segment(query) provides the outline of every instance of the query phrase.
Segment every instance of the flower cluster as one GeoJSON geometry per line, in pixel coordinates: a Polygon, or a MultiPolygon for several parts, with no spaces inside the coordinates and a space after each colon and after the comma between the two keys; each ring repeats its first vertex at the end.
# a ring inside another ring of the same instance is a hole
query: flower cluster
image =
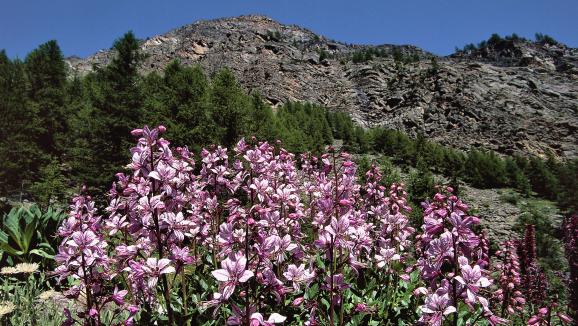
{"type": "Polygon", "coordinates": [[[483,289],[491,285],[488,272],[484,267],[488,265],[487,256],[479,236],[472,231],[472,226],[479,223],[478,218],[467,214],[468,206],[452,194],[453,189],[448,187],[443,193],[438,193],[434,196],[433,201],[424,203],[424,223],[421,236],[422,254],[417,263],[423,278],[427,283],[427,292],[426,302],[421,309],[423,314],[420,321],[432,325],[441,325],[452,313],[454,320],[458,317],[457,313],[462,302],[474,313],[477,307],[481,307],[484,317],[492,324],[504,323],[502,319],[495,316],[490,310],[488,299],[482,294],[483,289]]]}
{"type": "MultiPolygon", "coordinates": [[[[106,306],[117,314],[126,309],[131,309],[123,302],[123,297],[127,294],[126,290],[117,291],[116,287],[114,293],[109,293],[105,287],[106,282],[111,280],[115,274],[111,269],[112,260],[108,256],[107,245],[102,232],[102,220],[96,213],[94,203],[88,195],[78,195],[73,199],[69,214],[58,230],[58,235],[64,238],[55,259],[59,265],[54,272],[60,282],[69,277],[77,279],[78,283],[66,291],[65,295],[69,298],[77,299],[84,296],[85,311],[78,311],[74,317],[70,311],[66,311],[67,320],[64,324],[71,325],[78,321],[76,317],[91,325],[101,324],[101,310],[106,306]],[[109,308],[112,303],[117,308],[109,308]]],[[[127,321],[127,325],[131,323],[133,312],[127,321]]]]}
{"type": "MultiPolygon", "coordinates": [[[[381,175],[375,165],[372,165],[370,171],[366,172],[367,182],[364,188],[368,196],[366,199],[366,212],[372,224],[378,244],[374,258],[379,268],[385,268],[386,273],[395,273],[393,263],[396,262],[402,262],[406,260],[409,253],[408,249],[411,245],[411,238],[416,230],[409,225],[408,215],[412,210],[407,201],[407,193],[404,189],[404,184],[392,184],[386,197],[385,192],[386,188],[380,184],[381,180],[381,175]]],[[[407,274],[403,273],[403,278],[407,280],[407,274]]]]}
{"type": "Polygon", "coordinates": [[[539,307],[545,304],[545,293],[547,293],[549,284],[545,275],[538,264],[536,257],[536,244],[535,225],[526,225],[526,228],[522,244],[519,249],[522,277],[522,284],[524,296],[528,302],[530,304],[535,308],[539,307]]]}
{"type": "Polygon", "coordinates": [[[564,224],[565,226],[565,250],[569,265],[570,274],[570,278],[568,286],[570,290],[569,306],[573,310],[575,319],[578,319],[578,215],[574,215],[567,218],[564,224]]]}
{"type": "Polygon", "coordinates": [[[499,308],[501,311],[501,316],[504,317],[506,313],[512,315],[521,313],[523,311],[525,303],[525,299],[522,293],[521,275],[519,258],[517,253],[519,241],[510,240],[502,243],[500,250],[496,252],[496,256],[501,260],[495,267],[498,273],[497,282],[499,285],[499,289],[494,292],[494,297],[502,304],[499,308]]]}
{"type": "Polygon", "coordinates": [[[129,284],[134,303],[147,309],[146,315],[150,314],[153,307],[157,304],[159,290],[164,298],[169,323],[173,322],[174,318],[170,298],[171,285],[167,276],[195,262],[196,258],[187,244],[202,236],[203,226],[201,220],[204,203],[193,174],[194,162],[186,148],[178,148],[173,152],[167,141],[159,137],[166,129],[162,126],[152,129],[147,127],[132,131],[133,136],[138,137],[137,146],[131,149],[132,161],[127,167],[131,173],[127,175],[120,173],[116,174],[118,180],[109,191],[110,203],[106,210],[109,215],[105,226],[109,236],[117,239],[118,243],[115,249],[115,265],[129,284]]]}
{"type": "Polygon", "coordinates": [[[38,271],[39,267],[40,266],[36,263],[20,263],[13,267],[9,267],[11,266],[4,267],[0,270],[0,274],[4,275],[25,274],[32,274],[38,271]]]}
{"type": "Polygon", "coordinates": [[[571,324],[574,320],[562,312],[558,311],[557,312],[558,304],[552,303],[547,307],[543,307],[538,310],[536,314],[531,317],[527,322],[527,325],[532,326],[547,326],[565,324],[571,324]]]}
{"type": "Polygon", "coordinates": [[[68,326],[75,323],[95,325],[123,322],[128,325],[135,323],[201,324],[205,321],[231,325],[271,325],[283,323],[313,325],[360,324],[403,317],[429,325],[441,325],[450,321],[475,323],[482,318],[492,325],[506,322],[490,310],[502,310],[501,317],[522,310],[528,287],[536,288],[535,278],[526,278],[536,265],[531,229],[524,246],[508,241],[498,253],[496,293],[489,297],[492,285],[488,236],[472,231],[479,218],[468,215],[468,206],[454,195],[448,186],[423,205],[423,223],[419,236],[407,217],[412,211],[403,184],[386,185],[376,165],[372,165],[362,185],[357,179],[357,167],[350,155],[332,150],[319,156],[307,153],[296,156],[271,143],[240,140],[233,149],[214,146],[203,149],[197,158],[185,148],[174,148],[162,137],[165,127],[135,129],[132,134],[138,139],[126,171],[118,174],[108,194],[109,200],[103,217],[99,216],[90,197],[83,194],[74,198],[69,215],[58,231],[63,240],[56,258],[59,265],[55,272],[59,280],[76,279],[66,293],[69,297],[86,298],[85,310],[66,313],[68,326]],[[100,316],[111,316],[117,319],[103,321],[100,316]]]}

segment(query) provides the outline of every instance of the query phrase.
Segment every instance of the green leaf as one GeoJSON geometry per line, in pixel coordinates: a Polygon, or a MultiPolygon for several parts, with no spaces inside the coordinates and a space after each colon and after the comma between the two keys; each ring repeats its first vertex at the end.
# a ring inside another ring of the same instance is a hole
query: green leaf
{"type": "Polygon", "coordinates": [[[3,243],[8,244],[9,239],[8,237],[8,233],[7,235],[4,231],[0,230],[0,243],[3,243]]]}
{"type": "Polygon", "coordinates": [[[307,291],[305,295],[306,299],[311,299],[317,296],[319,288],[319,285],[317,284],[313,284],[307,291]]]}
{"type": "Polygon", "coordinates": [[[21,247],[24,252],[28,252],[29,247],[37,227],[37,220],[31,220],[26,226],[23,238],[22,239],[22,245],[21,247]]]}
{"type": "Polygon", "coordinates": [[[327,310],[325,311],[329,311],[330,309],[330,305],[329,301],[325,298],[321,298],[321,303],[324,307],[327,310]]]}
{"type": "Polygon", "coordinates": [[[54,255],[52,255],[41,249],[34,249],[30,251],[30,254],[36,255],[45,258],[50,259],[54,259],[54,255]]]}
{"type": "Polygon", "coordinates": [[[12,214],[12,210],[6,218],[4,222],[4,224],[5,230],[10,237],[19,247],[20,248],[22,248],[21,237],[21,230],[19,224],[19,217],[16,213],[12,214]]]}
{"type": "Polygon", "coordinates": [[[3,243],[0,243],[0,249],[5,252],[12,256],[19,256],[23,255],[23,252],[19,250],[13,248],[7,244],[3,243]]]}

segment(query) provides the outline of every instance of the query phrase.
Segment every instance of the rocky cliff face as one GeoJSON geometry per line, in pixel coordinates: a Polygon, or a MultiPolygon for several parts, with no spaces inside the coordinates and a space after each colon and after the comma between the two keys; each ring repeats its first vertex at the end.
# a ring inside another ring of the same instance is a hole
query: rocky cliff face
{"type": "MultiPolygon", "coordinates": [[[[331,109],[348,111],[355,120],[367,127],[377,125],[404,130],[412,135],[421,132],[438,142],[459,148],[478,147],[493,149],[502,153],[543,154],[552,152],[561,157],[578,157],[578,50],[559,45],[544,45],[522,41],[445,57],[437,57],[416,47],[387,45],[377,46],[350,45],[330,40],[299,27],[284,25],[262,16],[244,16],[235,18],[201,21],[146,40],[141,45],[142,50],[149,55],[142,72],[161,69],[175,58],[186,64],[200,64],[209,74],[225,67],[232,70],[249,91],[258,91],[274,106],[290,101],[308,101],[323,105],[331,109]],[[358,55],[365,51],[375,53],[369,61],[358,55]]],[[[82,74],[107,63],[115,53],[101,51],[86,59],[70,58],[68,62],[74,72],[82,74]]]]}

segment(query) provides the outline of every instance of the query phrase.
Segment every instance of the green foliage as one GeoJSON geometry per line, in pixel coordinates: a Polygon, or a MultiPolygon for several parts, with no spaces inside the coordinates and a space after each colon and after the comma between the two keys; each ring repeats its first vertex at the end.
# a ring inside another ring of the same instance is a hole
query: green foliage
{"type": "Polygon", "coordinates": [[[44,259],[52,259],[55,253],[56,244],[52,237],[55,233],[60,222],[66,215],[49,207],[46,212],[42,212],[38,206],[34,205],[27,206],[23,205],[22,206],[13,208],[9,213],[4,215],[2,219],[2,227],[0,230],[0,251],[7,256],[1,259],[6,259],[8,263],[36,261],[44,259]]]}
{"type": "Polygon", "coordinates": [[[4,193],[15,193],[25,186],[30,184],[37,176],[40,167],[45,164],[47,155],[40,146],[39,136],[42,132],[41,116],[37,106],[31,105],[28,98],[26,77],[23,63],[18,60],[10,61],[4,51],[0,51],[0,111],[3,115],[0,121],[0,190],[4,193]]]}
{"type": "Polygon", "coordinates": [[[557,168],[558,190],[559,188],[558,197],[558,202],[561,207],[565,209],[571,209],[578,210],[578,190],[578,159],[574,159],[563,163],[559,163],[557,168]]]}
{"type": "Polygon", "coordinates": [[[428,75],[433,76],[437,75],[438,72],[440,67],[436,57],[432,57],[430,60],[431,66],[428,70],[428,75]]]}
{"type": "Polygon", "coordinates": [[[526,225],[531,224],[535,226],[537,256],[541,266],[545,271],[552,287],[550,290],[552,294],[560,295],[564,296],[564,285],[559,282],[558,277],[553,274],[563,272],[567,269],[567,264],[564,257],[563,246],[553,222],[550,218],[557,211],[552,208],[553,204],[537,200],[532,200],[523,207],[523,212],[518,218],[515,227],[515,229],[522,238],[526,225]]]}
{"type": "Polygon", "coordinates": [[[435,193],[435,186],[436,182],[432,174],[429,170],[424,160],[420,158],[416,166],[416,171],[412,171],[409,177],[407,190],[408,192],[410,201],[417,205],[427,199],[432,197],[435,193]]]}
{"type": "Polygon", "coordinates": [[[288,150],[298,153],[309,151],[319,152],[323,150],[324,146],[332,143],[333,137],[338,138],[343,135],[345,126],[340,113],[326,113],[326,110],[322,107],[309,104],[297,103],[288,103],[278,109],[276,115],[276,125],[284,147],[288,150]]]}
{"type": "Polygon", "coordinates": [[[39,179],[31,186],[30,191],[36,203],[37,203],[42,207],[47,207],[51,204],[65,202],[67,199],[67,190],[68,186],[60,163],[56,159],[52,159],[50,163],[40,169],[39,175],[39,179]]]}
{"type": "Polygon", "coordinates": [[[529,162],[526,172],[533,190],[546,198],[551,199],[556,199],[558,187],[558,180],[555,175],[555,172],[542,160],[538,158],[532,157],[529,162]]]}
{"type": "Polygon", "coordinates": [[[394,165],[389,158],[385,157],[379,161],[381,172],[382,173],[384,182],[386,186],[391,186],[391,184],[401,182],[401,176],[398,170],[394,165]]]}
{"type": "Polygon", "coordinates": [[[376,159],[370,159],[367,155],[363,155],[358,159],[356,160],[357,166],[357,173],[361,184],[366,183],[366,172],[370,170],[372,163],[377,165],[382,176],[383,185],[387,188],[393,184],[401,182],[401,176],[398,170],[391,161],[388,157],[383,156],[376,159]]]}
{"type": "Polygon", "coordinates": [[[52,291],[44,273],[34,273],[27,275],[3,275],[0,290],[0,301],[9,302],[15,305],[14,311],[5,316],[0,316],[0,323],[3,325],[61,325],[65,322],[65,317],[60,311],[65,307],[70,307],[73,305],[60,294],[52,291]]]}
{"type": "Polygon", "coordinates": [[[509,203],[513,205],[517,205],[520,200],[520,196],[517,192],[511,191],[506,191],[501,193],[500,197],[502,201],[509,203]]]}
{"type": "Polygon", "coordinates": [[[546,34],[539,33],[535,33],[535,41],[538,43],[552,45],[556,45],[559,43],[554,38],[546,34]]]}
{"type": "Polygon", "coordinates": [[[323,49],[319,49],[321,50],[318,50],[319,57],[319,61],[324,61],[322,60],[328,59],[330,58],[330,54],[326,51],[323,49]]]}
{"type": "Polygon", "coordinates": [[[358,50],[353,52],[349,57],[350,60],[355,63],[362,63],[370,61],[376,58],[380,58],[391,57],[397,62],[407,63],[416,62],[420,60],[418,53],[404,54],[398,47],[394,47],[389,51],[384,48],[374,47],[370,47],[364,49],[358,50]]]}
{"type": "Polygon", "coordinates": [[[362,50],[360,51],[355,51],[351,56],[351,61],[355,63],[362,63],[370,61],[374,58],[374,54],[373,51],[369,50],[362,50]]]}
{"type": "Polygon", "coordinates": [[[83,81],[83,92],[84,98],[80,105],[82,110],[77,111],[71,119],[74,130],[74,142],[69,149],[71,159],[72,170],[75,174],[75,178],[92,186],[104,187],[110,185],[111,177],[115,172],[120,170],[128,158],[126,154],[132,141],[130,131],[141,125],[142,95],[139,82],[138,68],[144,58],[139,49],[139,43],[132,32],[128,32],[121,38],[115,41],[113,48],[116,54],[111,63],[107,67],[97,69],[95,73],[88,75],[83,81]]]}
{"type": "Polygon", "coordinates": [[[216,140],[216,126],[210,114],[209,99],[210,82],[199,66],[185,67],[176,61],[169,64],[165,69],[162,77],[156,73],[151,73],[144,78],[142,86],[144,97],[143,104],[145,119],[149,125],[165,125],[167,129],[167,137],[171,139],[176,146],[189,146],[193,149],[199,149],[200,145],[211,143],[216,140]]]}
{"type": "Polygon", "coordinates": [[[508,181],[508,186],[515,188],[518,192],[525,196],[529,196],[531,192],[531,186],[529,181],[522,169],[518,166],[517,160],[511,157],[507,157],[504,159],[505,165],[505,176],[508,181]]]}
{"type": "Polygon", "coordinates": [[[246,109],[250,104],[250,99],[244,95],[244,92],[233,74],[230,70],[225,69],[217,73],[212,79],[211,88],[208,95],[210,100],[211,110],[211,116],[215,124],[217,138],[223,146],[229,147],[235,144],[245,133],[248,127],[249,121],[246,109]]]}
{"type": "Polygon", "coordinates": [[[383,321],[388,321],[387,325],[402,325],[418,319],[417,311],[420,301],[418,296],[413,295],[413,291],[421,285],[419,278],[419,271],[416,270],[410,273],[408,282],[401,279],[396,275],[392,273],[384,275],[379,275],[381,271],[377,270],[367,270],[360,274],[357,279],[351,281],[357,283],[359,289],[363,289],[359,293],[356,291],[347,291],[345,294],[346,297],[344,301],[349,303],[343,308],[347,311],[354,311],[355,304],[360,303],[373,308],[372,310],[365,313],[356,313],[346,325],[382,325],[383,321]]]}
{"type": "Polygon", "coordinates": [[[38,139],[38,145],[46,152],[56,155],[61,154],[64,139],[67,128],[66,122],[65,90],[67,71],[62,53],[56,41],[49,41],[31,52],[26,58],[24,63],[28,84],[28,97],[30,101],[30,105],[35,106],[40,122],[40,133],[37,135],[38,139]]]}
{"type": "Polygon", "coordinates": [[[268,40],[277,42],[281,40],[282,36],[280,32],[276,30],[268,30],[266,35],[268,40]]]}
{"type": "Polygon", "coordinates": [[[465,162],[466,179],[473,185],[476,187],[486,188],[493,187],[503,187],[506,183],[506,168],[503,160],[493,152],[475,150],[471,150],[468,154],[467,160],[465,162]]]}
{"type": "Polygon", "coordinates": [[[507,44],[514,42],[527,42],[528,40],[520,36],[515,33],[513,33],[502,38],[499,34],[493,33],[488,40],[484,40],[477,44],[470,43],[463,46],[462,48],[456,47],[455,52],[460,52],[469,53],[489,47],[497,48],[502,47],[507,44]]]}
{"type": "MultiPolygon", "coordinates": [[[[412,138],[400,131],[390,130],[379,128],[374,128],[366,131],[366,139],[369,144],[369,151],[383,154],[391,158],[392,162],[399,166],[417,166],[418,161],[422,160],[429,170],[443,175],[450,179],[450,185],[457,189],[460,180],[466,181],[477,188],[489,188],[512,187],[525,197],[535,194],[541,197],[557,201],[562,209],[570,211],[578,209],[578,195],[575,190],[578,186],[578,160],[557,161],[551,155],[546,161],[535,156],[528,159],[520,156],[502,157],[494,152],[472,149],[467,153],[436,144],[428,140],[423,136],[412,138]]],[[[354,151],[356,146],[350,146],[354,151]]]]}

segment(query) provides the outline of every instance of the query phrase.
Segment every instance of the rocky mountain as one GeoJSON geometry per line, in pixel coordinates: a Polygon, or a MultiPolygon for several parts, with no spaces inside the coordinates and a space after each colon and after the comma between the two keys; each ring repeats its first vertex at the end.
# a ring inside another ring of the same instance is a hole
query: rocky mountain
{"type": "MultiPolygon", "coordinates": [[[[200,64],[209,74],[227,66],[233,71],[247,90],[260,92],[271,105],[276,106],[288,101],[307,101],[320,104],[334,110],[344,110],[364,126],[382,126],[403,130],[411,134],[423,133],[437,142],[459,148],[478,147],[492,149],[499,152],[543,155],[548,152],[567,158],[578,157],[578,50],[559,44],[533,43],[525,40],[517,40],[468,52],[462,51],[447,57],[439,57],[413,46],[382,45],[378,46],[353,45],[331,40],[298,26],[284,25],[264,16],[243,16],[234,18],[200,21],[142,41],[141,49],[148,55],[142,71],[160,70],[172,60],[177,59],[186,64],[200,64]]],[[[104,50],[86,58],[68,58],[73,73],[83,74],[108,63],[114,53],[104,50]]]]}

